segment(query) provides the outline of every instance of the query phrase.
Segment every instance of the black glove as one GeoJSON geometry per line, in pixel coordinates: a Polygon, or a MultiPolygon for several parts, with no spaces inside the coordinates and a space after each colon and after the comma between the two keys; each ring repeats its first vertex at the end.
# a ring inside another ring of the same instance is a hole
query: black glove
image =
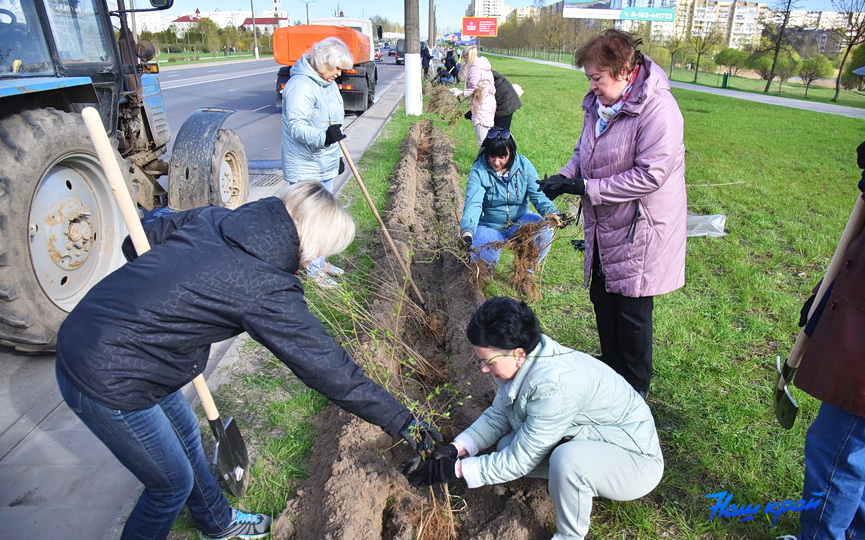
{"type": "Polygon", "coordinates": [[[472,118],[472,111],[470,110],[464,114],[464,118],[468,120],[471,120],[472,118]]]}
{"type": "Polygon", "coordinates": [[[861,192],[865,193],[865,141],[857,147],[857,163],[859,168],[863,169],[862,177],[858,184],[858,188],[859,188],[861,192]]]}
{"type": "Polygon", "coordinates": [[[407,478],[410,484],[416,487],[422,487],[429,486],[440,483],[446,483],[452,479],[456,478],[455,467],[457,459],[453,458],[444,458],[440,459],[430,459],[419,461],[410,461],[403,464],[403,473],[407,478]]]}
{"type": "Polygon", "coordinates": [[[324,143],[326,147],[338,141],[345,139],[346,135],[342,133],[340,129],[343,124],[332,124],[327,128],[324,143]]]}
{"type": "Polygon", "coordinates": [[[340,175],[344,173],[345,169],[345,164],[343,158],[340,158],[338,172],[340,175]]]}
{"type": "Polygon", "coordinates": [[[432,455],[433,459],[437,460],[446,459],[457,459],[459,451],[455,445],[451,443],[447,445],[437,445],[434,449],[432,455]]]}
{"type": "Polygon", "coordinates": [[[568,178],[560,174],[557,174],[543,180],[538,180],[539,188],[549,200],[553,200],[560,195],[565,193],[570,194],[581,195],[585,195],[585,182],[581,177],[568,178]]]}
{"type": "Polygon", "coordinates": [[[470,234],[465,234],[461,237],[463,242],[466,249],[470,249],[472,247],[473,243],[473,236],[470,234]]]}
{"type": "Polygon", "coordinates": [[[407,443],[411,446],[413,450],[422,452],[427,451],[433,448],[434,444],[443,442],[443,437],[439,431],[426,423],[415,418],[411,418],[405,424],[399,433],[407,443]]]}

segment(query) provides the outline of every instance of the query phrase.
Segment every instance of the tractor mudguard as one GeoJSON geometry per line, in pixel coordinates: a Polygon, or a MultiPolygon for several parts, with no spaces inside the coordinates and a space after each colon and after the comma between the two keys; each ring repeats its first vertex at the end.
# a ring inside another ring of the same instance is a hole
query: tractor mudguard
{"type": "Polygon", "coordinates": [[[211,164],[221,126],[229,116],[238,112],[234,109],[207,107],[195,112],[183,123],[175,140],[170,161],[169,174],[169,206],[172,210],[181,211],[210,204],[211,164]]]}

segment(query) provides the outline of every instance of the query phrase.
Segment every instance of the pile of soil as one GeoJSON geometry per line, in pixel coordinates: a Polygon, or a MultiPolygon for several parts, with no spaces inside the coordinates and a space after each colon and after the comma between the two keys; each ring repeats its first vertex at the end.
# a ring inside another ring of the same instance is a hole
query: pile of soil
{"type": "MultiPolygon", "coordinates": [[[[459,244],[459,222],[463,201],[460,179],[453,162],[453,143],[427,120],[414,125],[402,146],[400,161],[395,172],[385,223],[424,298],[428,312],[421,310],[391,250],[382,242],[373,275],[369,306],[372,316],[414,355],[411,361],[371,337],[351,353],[374,379],[393,389],[395,385],[423,410],[433,411],[435,423],[448,441],[474,421],[491,403],[496,388],[489,376],[481,373],[465,335],[466,323],[483,298],[479,288],[477,269],[465,263],[459,244]]],[[[468,490],[462,480],[452,481],[447,493],[442,488],[416,489],[409,485],[398,466],[410,457],[410,449],[373,426],[331,405],[317,418],[318,432],[308,466],[310,474],[274,525],[274,539],[431,539],[460,538],[507,540],[547,539],[554,533],[553,507],[543,480],[523,479],[503,485],[468,490]]]]}

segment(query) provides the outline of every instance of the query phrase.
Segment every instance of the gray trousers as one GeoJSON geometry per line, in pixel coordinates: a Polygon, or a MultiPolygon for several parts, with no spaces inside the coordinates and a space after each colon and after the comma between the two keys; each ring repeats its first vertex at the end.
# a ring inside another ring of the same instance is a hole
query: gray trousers
{"type": "MultiPolygon", "coordinates": [[[[556,447],[527,477],[547,478],[549,493],[556,509],[557,539],[582,539],[588,534],[593,498],[597,496],[619,501],[633,500],[649,494],[660,482],[664,468],[662,456],[652,459],[646,458],[609,443],[580,440],[573,440],[556,447]]],[[[515,434],[511,433],[500,440],[497,445],[498,450],[508,446],[515,434]]]]}

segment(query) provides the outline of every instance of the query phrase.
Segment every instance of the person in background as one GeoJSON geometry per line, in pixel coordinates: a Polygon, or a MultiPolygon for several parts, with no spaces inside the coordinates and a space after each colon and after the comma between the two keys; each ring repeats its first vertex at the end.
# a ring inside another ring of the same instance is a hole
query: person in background
{"type": "MultiPolygon", "coordinates": [[[[460,226],[462,242],[471,247],[473,260],[481,259],[490,268],[496,265],[502,248],[493,244],[510,239],[521,225],[541,221],[543,216],[559,213],[558,209],[538,188],[536,170],[528,158],[517,153],[516,143],[509,130],[493,128],[488,131],[468,177],[463,213],[460,226]],[[528,212],[529,200],[541,215],[528,212]]],[[[539,254],[538,265],[542,262],[548,251],[553,237],[553,230],[548,225],[537,232],[536,241],[539,254]]]]}
{"type": "Polygon", "coordinates": [[[454,83],[455,81],[454,77],[447,71],[442,67],[438,67],[435,82],[439,84],[450,85],[454,83]]]}
{"type": "Polygon", "coordinates": [[[424,44],[421,51],[421,58],[423,75],[424,79],[428,78],[430,63],[433,57],[428,47],[424,44]]]}
{"type": "Polygon", "coordinates": [[[453,89],[454,95],[462,95],[469,99],[470,109],[466,116],[472,121],[475,131],[479,147],[483,144],[487,130],[493,127],[496,108],[495,89],[491,66],[488,59],[478,56],[477,48],[473,46],[466,49],[465,54],[465,64],[468,70],[465,90],[453,89]]]}
{"type": "Polygon", "coordinates": [[[593,357],[567,348],[542,333],[537,317],[525,303],[503,296],[485,301],[472,316],[466,331],[481,371],[492,376],[498,390],[493,402],[473,424],[447,445],[437,446],[428,460],[415,459],[403,464],[403,472],[413,486],[420,487],[462,478],[470,488],[509,482],[525,476],[548,479],[548,491],[554,505],[557,530],[554,539],[583,539],[589,531],[590,517],[594,496],[623,501],[633,500],[647,495],[660,483],[664,468],[663,456],[652,414],[647,404],[620,375],[593,357]],[[478,453],[494,445],[496,451],[482,455],[478,453]]]}
{"type": "MultiPolygon", "coordinates": [[[[822,402],[817,415],[807,432],[804,451],[805,469],[803,499],[823,498],[817,509],[800,512],[801,540],[865,538],[865,363],[865,260],[865,227],[855,234],[847,248],[838,274],[809,320],[807,315],[814,297],[806,304],[800,321],[810,339],[802,357],[794,382],[797,387],[822,402]]],[[[865,169],[865,141],[858,148],[858,166],[865,169]]],[[[865,170],[858,188],[865,193],[865,170]]]]}
{"type": "Polygon", "coordinates": [[[187,506],[203,539],[258,538],[269,534],[271,517],[232,509],[212,473],[202,447],[198,420],[180,389],[206,369],[211,345],[245,332],[266,347],[300,379],[339,406],[395,436],[399,434],[414,447],[431,448],[439,433],[419,420],[383,388],[366,377],[342,347],[329,336],[320,321],[309,313],[297,271],[317,256],[338,253],[352,243],[356,224],[335,197],[319,182],[303,182],[287,188],[281,198],[269,197],[232,210],[213,206],[164,215],[144,225],[153,249],[137,258],[129,238],[122,247],[130,261],[95,285],[70,313],[59,330],[56,357],[56,375],[61,395],[76,415],[143,484],[145,488],[125,525],[121,538],[166,539],[182,507],[187,506]]]}
{"type": "Polygon", "coordinates": [[[460,69],[460,65],[457,59],[455,58],[453,50],[448,50],[444,62],[444,67],[448,72],[448,73],[454,77],[456,83],[460,83],[459,73],[460,69]]]}
{"type": "Polygon", "coordinates": [[[521,106],[520,96],[507,78],[494,70],[492,71],[495,88],[496,108],[494,120],[494,126],[501,128],[510,129],[513,115],[521,106]]]}
{"type": "MultiPolygon", "coordinates": [[[[344,120],[344,103],[335,80],[343,70],[353,67],[353,58],[345,43],[332,36],[314,44],[310,53],[304,55],[291,69],[291,75],[283,90],[282,125],[282,167],[284,180],[292,184],[301,181],[320,181],[329,191],[333,191],[333,179],[345,170],[340,147],[337,142],[347,137],[340,131],[344,120]]],[[[328,276],[339,276],[345,273],[342,269],[327,262],[323,256],[315,258],[305,271],[320,286],[328,289],[338,284],[328,276]]]]}
{"type": "Polygon", "coordinates": [[[685,183],[685,153],[683,139],[683,118],[663,69],[637,50],[640,42],[625,32],[608,29],[592,39],[577,52],[575,60],[589,79],[589,91],[581,104],[585,112],[583,129],[570,160],[558,173],[541,183],[541,190],[552,200],[562,194],[580,195],[586,236],[585,249],[584,285],[590,285],[590,297],[595,312],[601,348],[601,359],[619,373],[643,396],[647,395],[652,374],[652,320],[654,297],[684,286],[687,207],[685,183]]]}

